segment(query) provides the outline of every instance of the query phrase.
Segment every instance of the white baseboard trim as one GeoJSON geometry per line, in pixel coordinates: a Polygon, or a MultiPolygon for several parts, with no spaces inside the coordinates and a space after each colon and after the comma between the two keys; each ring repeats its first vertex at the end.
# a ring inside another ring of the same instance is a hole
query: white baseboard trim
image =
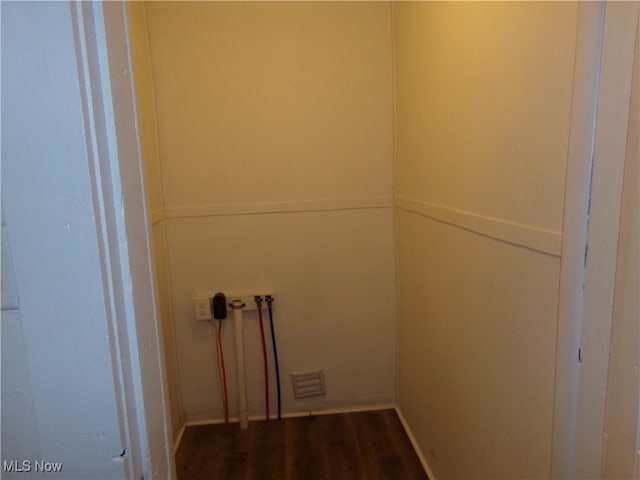
{"type": "Polygon", "coordinates": [[[173,453],[175,456],[177,452],[183,437],[185,431],[187,426],[186,424],[183,424],[178,434],[176,439],[174,441],[173,449],[173,453]]]}
{"type": "Polygon", "coordinates": [[[395,410],[410,441],[422,465],[430,480],[437,480],[425,457],[402,412],[396,404],[395,410]]]}
{"type": "MultiPolygon", "coordinates": [[[[310,416],[314,416],[334,414],[339,414],[370,411],[396,408],[395,404],[391,403],[378,404],[347,408],[340,408],[317,410],[311,410],[283,413],[281,418],[296,418],[310,416]]],[[[218,424],[224,423],[224,419],[219,418],[206,419],[186,422],[185,427],[218,424]]],[[[264,415],[253,415],[249,417],[249,421],[265,421],[264,415]]],[[[238,417],[229,417],[229,423],[239,423],[238,417]]],[[[270,420],[276,420],[277,415],[272,415],[270,420]]]]}

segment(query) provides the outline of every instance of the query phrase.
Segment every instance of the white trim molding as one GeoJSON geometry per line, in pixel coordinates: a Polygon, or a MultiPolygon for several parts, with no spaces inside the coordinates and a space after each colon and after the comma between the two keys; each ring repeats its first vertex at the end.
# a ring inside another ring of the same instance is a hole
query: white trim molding
{"type": "Polygon", "coordinates": [[[439,222],[451,225],[485,236],[504,242],[520,246],[551,255],[560,256],[562,239],[561,232],[546,230],[531,226],[516,223],[505,220],[431,203],[418,201],[404,197],[397,197],[396,202],[397,208],[423,216],[439,222]]]}
{"type": "Polygon", "coordinates": [[[393,203],[391,197],[371,197],[367,198],[337,199],[328,199],[270,202],[211,205],[192,207],[170,207],[164,209],[164,217],[169,219],[197,217],[246,215],[261,214],[315,212],[347,210],[393,208],[393,203]]]}
{"type": "MultiPolygon", "coordinates": [[[[364,412],[382,410],[396,409],[395,403],[383,403],[356,407],[336,408],[332,408],[317,410],[305,410],[283,413],[281,418],[295,418],[336,414],[342,414],[364,412]]],[[[187,427],[192,426],[211,425],[224,423],[224,418],[210,418],[206,419],[189,421],[184,425],[187,427]]],[[[264,415],[253,415],[249,416],[249,421],[265,421],[264,415]]],[[[239,423],[239,418],[232,415],[229,419],[229,423],[239,423]]]]}

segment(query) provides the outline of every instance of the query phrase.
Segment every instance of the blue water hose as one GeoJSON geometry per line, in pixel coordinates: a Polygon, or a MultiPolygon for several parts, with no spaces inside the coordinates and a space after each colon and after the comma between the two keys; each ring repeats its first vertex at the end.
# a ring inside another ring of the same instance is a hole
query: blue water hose
{"type": "Polygon", "coordinates": [[[273,298],[269,295],[267,295],[266,298],[268,309],[270,325],[272,339],[274,358],[275,367],[275,371],[277,386],[277,409],[278,421],[282,420],[281,419],[281,392],[280,379],[278,358],[275,333],[274,326],[272,308],[273,298]]]}

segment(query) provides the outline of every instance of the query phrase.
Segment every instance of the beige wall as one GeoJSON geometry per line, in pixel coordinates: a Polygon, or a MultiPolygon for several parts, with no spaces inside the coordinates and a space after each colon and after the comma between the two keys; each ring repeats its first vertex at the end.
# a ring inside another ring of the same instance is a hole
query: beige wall
{"type": "Polygon", "coordinates": [[[158,147],[158,140],[156,110],[153,83],[153,72],[151,67],[147,31],[146,13],[144,3],[140,2],[128,2],[127,7],[127,16],[129,31],[130,51],[134,68],[134,79],[136,90],[136,107],[138,114],[138,126],[142,152],[147,202],[148,208],[151,214],[157,214],[163,208],[162,185],[162,177],[158,147]]]}
{"type": "Polygon", "coordinates": [[[171,287],[168,269],[168,258],[166,234],[166,224],[163,214],[162,179],[158,146],[157,124],[152,72],[149,53],[145,8],[141,2],[127,2],[127,17],[129,29],[131,54],[134,67],[134,76],[139,134],[141,143],[148,212],[152,224],[151,228],[154,256],[154,265],[159,317],[161,321],[165,368],[167,378],[173,439],[177,439],[183,424],[183,411],[180,391],[173,319],[171,304],[171,287]]]}
{"type": "Polygon", "coordinates": [[[397,196],[514,222],[527,226],[555,231],[561,230],[565,164],[574,57],[577,6],[573,4],[540,6],[533,3],[502,4],[498,2],[413,4],[399,3],[395,9],[396,68],[397,196]]]}
{"type": "Polygon", "coordinates": [[[433,3],[394,3],[396,98],[396,188],[399,265],[398,305],[399,317],[398,404],[437,478],[548,478],[550,465],[561,234],[577,18],[577,4],[491,3],[433,3]]]}
{"type": "Polygon", "coordinates": [[[148,4],[151,47],[156,85],[163,173],[165,179],[165,207],[171,211],[204,206],[308,200],[389,197],[391,193],[392,124],[389,5],[384,3],[356,4],[299,3],[164,2],[148,4]]]}
{"type": "Polygon", "coordinates": [[[640,151],[639,126],[640,28],[636,38],[636,52],[627,143],[617,264],[608,382],[604,456],[604,479],[638,478],[638,446],[637,439],[639,423],[639,382],[638,365],[640,353],[638,343],[640,336],[638,321],[640,314],[638,295],[640,288],[639,274],[640,270],[639,246],[640,242],[639,225],[640,219],[640,151]]]}
{"type": "MultiPolygon", "coordinates": [[[[273,290],[276,296],[275,313],[285,412],[354,407],[394,402],[395,326],[395,280],[392,197],[392,94],[390,6],[384,3],[293,3],[160,2],[146,4],[157,107],[172,299],[184,414],[187,422],[222,417],[212,326],[193,319],[193,299],[199,292],[273,290]],[[324,367],[327,395],[314,400],[296,401],[291,393],[290,373],[324,367]]],[[[248,313],[245,335],[249,392],[249,414],[263,414],[262,375],[257,321],[248,313]]],[[[232,327],[224,331],[225,353],[233,359],[232,327]]],[[[229,392],[234,406],[233,361],[229,361],[229,392]]]]}

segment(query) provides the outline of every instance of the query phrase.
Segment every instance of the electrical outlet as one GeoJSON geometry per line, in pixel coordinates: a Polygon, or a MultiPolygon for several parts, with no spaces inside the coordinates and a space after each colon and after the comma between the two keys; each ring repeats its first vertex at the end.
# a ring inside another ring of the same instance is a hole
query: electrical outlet
{"type": "Polygon", "coordinates": [[[211,320],[210,300],[208,297],[195,297],[195,316],[196,320],[211,320]]]}
{"type": "Polygon", "coordinates": [[[244,304],[243,310],[245,311],[256,310],[256,304],[254,300],[254,295],[247,295],[233,294],[227,297],[227,312],[234,312],[230,305],[234,300],[241,300],[244,304]]]}

